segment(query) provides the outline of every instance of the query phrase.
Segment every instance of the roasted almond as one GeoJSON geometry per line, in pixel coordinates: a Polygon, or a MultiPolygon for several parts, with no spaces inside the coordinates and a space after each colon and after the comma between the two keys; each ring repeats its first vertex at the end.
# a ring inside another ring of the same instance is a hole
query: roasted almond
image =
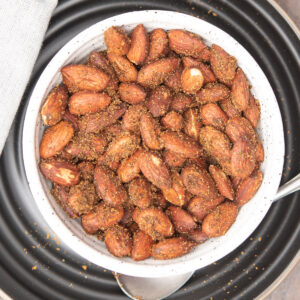
{"type": "Polygon", "coordinates": [[[241,114],[235,107],[232,103],[230,98],[229,98],[222,100],[219,102],[220,106],[225,113],[230,118],[240,117],[241,115],[241,114]]]}
{"type": "Polygon", "coordinates": [[[263,173],[262,175],[261,171],[257,170],[252,174],[241,182],[237,190],[236,195],[236,199],[235,201],[238,206],[241,206],[248,202],[251,198],[255,195],[262,183],[263,177],[263,173]]]}
{"type": "Polygon", "coordinates": [[[193,102],[193,98],[183,93],[178,93],[173,96],[173,99],[171,103],[171,109],[172,109],[178,112],[181,112],[191,107],[193,102]]]}
{"type": "Polygon", "coordinates": [[[223,112],[217,104],[213,103],[210,103],[203,105],[200,112],[201,119],[204,125],[209,125],[223,131],[225,129],[226,123],[228,119],[227,115],[223,112]]]}
{"type": "Polygon", "coordinates": [[[183,206],[186,202],[186,190],[181,177],[178,172],[174,171],[172,173],[172,184],[171,188],[165,189],[162,190],[164,196],[166,200],[175,205],[179,206],[183,206]]]}
{"type": "Polygon", "coordinates": [[[46,178],[55,183],[65,186],[70,186],[78,184],[80,180],[80,172],[78,168],[73,164],[69,162],[64,161],[60,161],[52,160],[50,161],[44,161],[40,163],[40,169],[42,173],[46,178]]]}
{"type": "Polygon", "coordinates": [[[186,160],[186,158],[178,154],[168,150],[167,149],[164,153],[164,159],[167,165],[171,167],[182,167],[186,160]]]}
{"type": "Polygon", "coordinates": [[[51,90],[46,99],[41,110],[41,115],[43,122],[46,126],[50,126],[54,125],[60,121],[61,121],[66,109],[68,98],[68,93],[66,87],[63,85],[59,85],[61,86],[57,86],[51,90]]]}
{"type": "Polygon", "coordinates": [[[192,240],[198,244],[200,244],[204,242],[208,239],[208,236],[203,232],[201,228],[197,228],[193,230],[187,234],[187,237],[192,240]]]}
{"type": "Polygon", "coordinates": [[[250,95],[248,83],[245,75],[241,68],[238,68],[235,75],[232,86],[232,102],[235,107],[240,111],[242,111],[246,110],[249,104],[249,93],[250,95]]]}
{"type": "Polygon", "coordinates": [[[222,195],[226,198],[232,200],[234,199],[234,191],[232,185],[232,184],[229,178],[221,169],[216,166],[212,165],[210,165],[209,168],[209,172],[216,184],[217,188],[221,195],[222,195]]]}
{"type": "Polygon", "coordinates": [[[122,161],[122,162],[119,168],[118,169],[118,174],[121,179],[121,181],[126,183],[137,177],[140,172],[139,161],[139,156],[145,151],[143,150],[137,150],[133,155],[126,159],[122,161]]]}
{"type": "Polygon", "coordinates": [[[168,110],[170,106],[172,100],[172,96],[171,92],[169,88],[163,85],[161,85],[151,91],[148,101],[147,101],[146,105],[154,117],[158,117],[164,115],[168,110]]]}
{"type": "Polygon", "coordinates": [[[132,82],[136,81],[138,73],[134,65],[125,57],[117,55],[113,53],[108,53],[107,56],[108,59],[112,65],[117,75],[119,80],[122,82],[132,82]]]}
{"type": "Polygon", "coordinates": [[[136,104],[138,105],[133,105],[128,108],[125,113],[122,120],[122,128],[125,130],[129,130],[135,132],[139,132],[140,128],[140,121],[141,115],[147,111],[147,109],[144,105],[140,104],[136,104]]]}
{"type": "Polygon", "coordinates": [[[211,55],[211,51],[209,47],[205,47],[200,53],[198,58],[202,61],[205,62],[210,62],[211,55]]]}
{"type": "Polygon", "coordinates": [[[161,189],[166,189],[171,187],[171,179],[170,174],[168,169],[162,160],[159,156],[150,152],[145,152],[140,155],[139,160],[139,165],[140,169],[145,177],[156,186],[161,189]]]}
{"type": "Polygon", "coordinates": [[[160,240],[166,237],[172,236],[174,232],[174,228],[171,222],[165,213],[161,209],[152,207],[154,208],[136,209],[133,215],[133,220],[138,224],[140,229],[149,235],[155,240],[160,240]]]}
{"type": "Polygon", "coordinates": [[[151,186],[149,182],[144,178],[137,178],[132,180],[129,184],[128,189],[129,196],[131,203],[140,208],[146,208],[150,206],[152,201],[151,186]]]}
{"type": "Polygon", "coordinates": [[[163,82],[168,76],[178,68],[180,63],[180,58],[171,57],[169,58],[163,58],[156,61],[143,66],[138,73],[137,82],[143,86],[153,88],[157,86],[163,82]]]}
{"type": "Polygon", "coordinates": [[[182,88],[185,92],[190,94],[194,94],[199,90],[200,90],[204,82],[204,77],[202,72],[200,68],[194,67],[186,67],[183,71],[181,75],[181,84],[182,88]]]}
{"type": "Polygon", "coordinates": [[[161,124],[165,127],[174,131],[179,131],[182,129],[183,125],[183,116],[178,113],[174,111],[171,111],[165,115],[161,120],[161,124]]]}
{"type": "Polygon", "coordinates": [[[68,105],[70,113],[76,115],[84,115],[86,114],[95,113],[104,109],[110,104],[111,100],[111,99],[107,94],[103,93],[97,93],[91,92],[81,91],[72,95],[70,98],[68,105]]]}
{"type": "Polygon", "coordinates": [[[196,245],[196,243],[195,242],[183,237],[174,237],[176,238],[171,238],[163,240],[156,244],[152,246],[152,256],[154,259],[163,260],[176,258],[182,256],[187,253],[191,251],[196,245]]]}
{"type": "Polygon", "coordinates": [[[175,92],[178,92],[182,90],[181,78],[183,70],[183,68],[181,64],[176,70],[165,79],[164,84],[169,87],[169,88],[175,92]]]}
{"type": "Polygon", "coordinates": [[[54,126],[47,128],[42,138],[42,140],[40,146],[40,156],[45,159],[48,158],[52,157],[56,155],[66,146],[73,136],[74,132],[74,130],[71,124],[65,121],[61,121],[54,126]]]}
{"type": "Polygon", "coordinates": [[[104,31],[104,40],[106,45],[109,52],[112,52],[117,55],[126,55],[128,52],[130,48],[130,41],[127,35],[123,29],[119,27],[117,27],[113,26],[104,31]]]}
{"type": "Polygon", "coordinates": [[[181,175],[183,180],[184,185],[188,191],[194,195],[210,200],[218,197],[218,192],[215,184],[209,173],[206,170],[199,167],[191,164],[182,169],[181,175]]]}
{"type": "Polygon", "coordinates": [[[145,259],[151,256],[151,251],[153,243],[152,237],[140,230],[139,230],[134,233],[133,238],[133,245],[132,249],[131,256],[133,260],[140,261],[145,259]]]}
{"type": "Polygon", "coordinates": [[[174,132],[170,131],[166,131],[161,134],[160,137],[166,149],[187,158],[195,158],[203,154],[202,148],[200,146],[195,140],[186,135],[182,133],[174,132]]]}
{"type": "Polygon", "coordinates": [[[221,204],[220,204],[215,210],[205,217],[202,224],[202,228],[203,232],[207,234],[207,236],[211,238],[214,237],[218,237],[226,234],[226,233],[229,229],[233,223],[234,223],[238,213],[238,209],[236,205],[234,203],[230,202],[225,202],[221,204]]]}
{"type": "Polygon", "coordinates": [[[235,117],[237,118],[232,118],[228,120],[225,131],[228,136],[233,143],[235,143],[239,141],[240,140],[244,140],[249,141],[254,145],[256,145],[258,139],[257,134],[248,120],[242,117],[235,117]]]}
{"type": "Polygon", "coordinates": [[[94,173],[94,167],[95,167],[93,163],[91,162],[86,161],[82,161],[77,165],[81,173],[81,176],[83,180],[90,181],[90,183],[93,179],[94,173]]]}
{"type": "Polygon", "coordinates": [[[184,128],[184,132],[189,136],[195,140],[198,141],[200,133],[200,129],[202,125],[201,121],[200,120],[200,114],[198,108],[189,108],[184,114],[185,121],[184,128]]]}
{"type": "Polygon", "coordinates": [[[208,83],[198,92],[197,93],[195,98],[197,102],[201,103],[201,104],[209,102],[215,102],[223,99],[229,97],[230,93],[230,89],[228,89],[225,85],[218,83],[208,83]]]}
{"type": "Polygon", "coordinates": [[[85,231],[90,234],[95,234],[99,230],[105,230],[111,227],[120,222],[123,217],[124,213],[124,209],[120,206],[115,208],[107,205],[103,202],[100,203],[100,204],[96,206],[94,210],[82,216],[81,221],[82,226],[85,231]]]}
{"type": "Polygon", "coordinates": [[[119,86],[119,93],[122,100],[130,104],[137,104],[145,100],[146,96],[146,93],[142,87],[134,83],[121,83],[119,86]]]}
{"type": "Polygon", "coordinates": [[[193,218],[188,212],[181,208],[174,206],[170,206],[167,211],[167,213],[170,217],[172,222],[174,225],[176,231],[180,233],[186,233],[190,232],[195,229],[197,225],[193,218]]]}
{"type": "Polygon", "coordinates": [[[232,175],[236,177],[245,178],[249,176],[252,172],[254,169],[256,164],[255,153],[255,149],[253,145],[248,141],[244,140],[239,140],[239,141],[235,143],[232,149],[231,164],[231,169],[232,175]]]}
{"type": "Polygon", "coordinates": [[[61,73],[65,84],[70,92],[73,93],[83,90],[99,92],[106,88],[110,80],[110,76],[105,72],[97,68],[84,65],[70,65],[62,68],[61,73]]]}
{"type": "Polygon", "coordinates": [[[108,229],[105,234],[105,244],[109,252],[118,257],[130,256],[131,255],[132,245],[132,240],[129,232],[128,229],[121,226],[115,226],[108,229]]]}
{"type": "Polygon", "coordinates": [[[99,195],[104,201],[104,202],[110,206],[117,207],[126,202],[128,198],[126,190],[117,176],[111,170],[104,166],[96,166],[94,173],[94,183],[97,191],[99,195]]]}
{"type": "Polygon", "coordinates": [[[163,147],[159,139],[159,136],[158,127],[155,120],[150,113],[147,112],[142,114],[140,120],[140,130],[143,141],[146,146],[151,149],[155,150],[159,150],[163,148],[163,147]]]}
{"type": "Polygon", "coordinates": [[[256,146],[255,153],[255,157],[257,162],[263,162],[264,160],[264,149],[262,144],[261,141],[258,141],[257,145],[256,146]]]}
{"type": "Polygon", "coordinates": [[[150,34],[150,39],[149,54],[147,58],[147,62],[153,61],[164,56],[168,54],[169,50],[169,45],[167,33],[162,29],[160,28],[155,28],[150,34]]]}
{"type": "Polygon", "coordinates": [[[142,64],[145,60],[148,55],[149,49],[149,38],[146,30],[142,24],[138,24],[133,30],[131,36],[131,45],[129,50],[127,54],[128,59],[135,64],[138,65],[142,64]]]}
{"type": "Polygon", "coordinates": [[[174,29],[176,30],[171,30],[168,32],[169,42],[170,49],[181,55],[185,55],[195,57],[199,57],[201,52],[206,46],[199,36],[191,32],[185,31],[186,30],[174,29]]]}
{"type": "Polygon", "coordinates": [[[237,65],[237,61],[234,57],[229,55],[224,49],[217,45],[213,44],[211,48],[211,53],[210,62],[212,69],[216,76],[220,81],[221,82],[229,86],[231,86],[235,75],[237,65]]]}
{"type": "Polygon", "coordinates": [[[224,201],[224,197],[222,196],[218,196],[214,198],[209,199],[205,197],[197,196],[190,200],[190,201],[187,208],[189,212],[193,215],[198,222],[201,222],[205,216],[206,216],[215,209],[218,205],[224,201]]]}
{"type": "Polygon", "coordinates": [[[249,120],[249,121],[253,127],[253,128],[257,128],[260,118],[260,106],[258,101],[254,99],[254,98],[250,92],[249,100],[249,104],[248,107],[244,110],[244,114],[245,118],[249,120]]]}
{"type": "Polygon", "coordinates": [[[201,62],[200,60],[190,57],[187,56],[182,58],[183,64],[185,68],[191,67],[195,67],[200,69],[204,78],[204,84],[213,82],[217,81],[217,79],[209,66],[201,62]]]}
{"type": "Polygon", "coordinates": [[[93,114],[82,116],[79,122],[79,127],[81,132],[86,134],[87,133],[97,133],[102,130],[106,127],[111,125],[113,124],[125,113],[126,109],[126,105],[123,103],[119,105],[112,105],[105,111],[93,114]]]}

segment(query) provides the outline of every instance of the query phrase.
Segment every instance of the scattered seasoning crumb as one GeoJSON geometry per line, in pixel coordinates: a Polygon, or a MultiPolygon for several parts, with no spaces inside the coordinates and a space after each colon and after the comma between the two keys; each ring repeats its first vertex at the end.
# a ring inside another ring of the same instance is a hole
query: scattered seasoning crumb
{"type": "Polygon", "coordinates": [[[72,287],[74,285],[71,283],[70,282],[69,287],[72,287]]]}
{"type": "Polygon", "coordinates": [[[25,234],[28,235],[28,231],[26,229],[25,234]]]}
{"type": "Polygon", "coordinates": [[[34,249],[37,247],[33,246],[31,247],[34,249]]]}
{"type": "Polygon", "coordinates": [[[65,259],[63,257],[62,262],[65,262],[65,259]]]}
{"type": "Polygon", "coordinates": [[[49,239],[50,236],[48,232],[46,238],[47,239],[49,239]]]}
{"type": "Polygon", "coordinates": [[[244,255],[246,253],[243,251],[241,251],[241,255],[244,255]]]}
{"type": "Polygon", "coordinates": [[[32,270],[36,270],[37,268],[37,266],[35,264],[32,268],[32,270]]]}
{"type": "Polygon", "coordinates": [[[251,242],[253,239],[251,236],[250,238],[251,242]]]}
{"type": "Polygon", "coordinates": [[[89,277],[86,275],[83,277],[86,279],[89,277]]]}
{"type": "Polygon", "coordinates": [[[266,269],[263,267],[260,269],[263,271],[266,269]]]}
{"type": "Polygon", "coordinates": [[[218,15],[216,13],[212,12],[212,15],[216,17],[218,15]]]}
{"type": "Polygon", "coordinates": [[[259,236],[258,241],[261,242],[262,238],[260,237],[259,236]]]}
{"type": "Polygon", "coordinates": [[[259,269],[256,265],[255,269],[258,270],[259,269]]]}
{"type": "Polygon", "coordinates": [[[24,251],[27,255],[28,254],[28,250],[25,248],[24,247],[24,251]]]}
{"type": "Polygon", "coordinates": [[[56,248],[57,252],[58,251],[62,250],[60,248],[56,248]]]}
{"type": "Polygon", "coordinates": [[[87,266],[86,265],[82,265],[82,268],[85,270],[87,270],[87,266]]]}

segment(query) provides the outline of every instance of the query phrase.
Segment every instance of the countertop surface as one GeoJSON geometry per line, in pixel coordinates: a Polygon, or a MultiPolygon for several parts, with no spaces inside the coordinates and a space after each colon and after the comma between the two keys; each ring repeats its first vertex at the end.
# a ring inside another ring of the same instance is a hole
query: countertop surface
{"type": "MultiPolygon", "coordinates": [[[[265,298],[265,300],[296,300],[300,299],[300,255],[298,255],[298,262],[294,268],[290,271],[283,281],[281,281],[274,291],[265,298]]],[[[300,29],[300,0],[275,0],[285,11],[300,29]]]]}

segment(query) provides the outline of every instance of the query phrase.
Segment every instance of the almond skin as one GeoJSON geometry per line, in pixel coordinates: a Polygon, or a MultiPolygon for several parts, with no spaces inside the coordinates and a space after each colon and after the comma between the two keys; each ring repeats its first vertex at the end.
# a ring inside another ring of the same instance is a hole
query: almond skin
{"type": "Polygon", "coordinates": [[[213,103],[209,103],[204,105],[201,107],[201,114],[200,112],[201,119],[204,125],[210,125],[218,129],[223,131],[225,129],[226,123],[228,119],[227,115],[223,112],[217,104],[213,103]]]}
{"type": "Polygon", "coordinates": [[[199,60],[191,57],[183,57],[182,59],[184,67],[186,68],[191,67],[196,67],[200,69],[203,75],[204,79],[204,84],[214,82],[218,80],[209,66],[203,63],[199,60]]]}
{"type": "Polygon", "coordinates": [[[179,131],[182,129],[183,125],[183,116],[178,113],[174,111],[172,111],[168,113],[161,119],[161,124],[165,127],[174,131],[179,131]]]}
{"type": "Polygon", "coordinates": [[[123,102],[122,104],[113,106],[112,105],[105,111],[93,114],[82,116],[79,122],[79,127],[81,132],[84,133],[97,133],[102,130],[106,127],[111,125],[117,122],[118,119],[125,113],[126,109],[126,106],[123,102]]]}
{"type": "Polygon", "coordinates": [[[198,108],[189,108],[184,114],[185,121],[184,128],[184,132],[189,136],[195,140],[198,141],[200,133],[200,129],[202,125],[201,121],[200,120],[200,114],[198,108]]]}
{"type": "Polygon", "coordinates": [[[149,235],[155,240],[160,240],[166,237],[172,236],[174,232],[174,228],[171,222],[165,213],[161,209],[157,208],[147,208],[145,209],[136,209],[133,214],[133,220],[138,224],[140,229],[149,235]]]}
{"type": "Polygon", "coordinates": [[[97,93],[82,91],[76,93],[71,96],[68,104],[70,113],[76,115],[83,115],[93,113],[95,113],[104,109],[110,104],[111,100],[111,99],[107,94],[103,93],[97,93]]]}
{"type": "Polygon", "coordinates": [[[186,233],[190,232],[195,229],[197,225],[193,218],[188,212],[181,208],[174,206],[170,206],[167,211],[167,214],[171,216],[170,217],[175,228],[177,232],[182,233],[186,233]]]}
{"type": "Polygon", "coordinates": [[[225,235],[233,223],[234,223],[238,213],[238,209],[236,205],[234,203],[230,202],[225,202],[217,207],[215,210],[205,217],[202,224],[202,229],[204,233],[206,233],[209,238],[223,236],[221,235],[225,235]]]}
{"type": "Polygon", "coordinates": [[[83,90],[99,92],[106,88],[110,80],[110,76],[105,72],[97,68],[84,65],[71,65],[62,67],[61,72],[63,80],[67,87],[70,92],[73,93],[83,90]]]}
{"type": "Polygon", "coordinates": [[[264,149],[262,144],[261,141],[258,141],[257,145],[256,146],[255,153],[255,157],[257,162],[263,162],[264,160],[264,149]]]}
{"type": "Polygon", "coordinates": [[[68,109],[66,109],[64,114],[63,116],[63,120],[68,122],[71,123],[75,131],[78,131],[79,129],[79,118],[76,116],[70,113],[68,109]]]}
{"type": "Polygon", "coordinates": [[[256,129],[258,125],[260,118],[260,106],[258,101],[254,99],[250,92],[249,100],[249,104],[248,106],[244,111],[244,115],[246,119],[248,119],[252,126],[256,129]]]}
{"type": "Polygon", "coordinates": [[[201,52],[206,46],[198,35],[195,34],[184,30],[176,29],[175,30],[171,30],[168,32],[169,42],[170,49],[174,51],[178,54],[183,55],[195,57],[199,57],[201,52]]]}
{"type": "Polygon", "coordinates": [[[158,117],[164,115],[168,110],[170,106],[172,99],[172,97],[171,92],[169,88],[163,85],[161,85],[151,91],[149,98],[146,104],[147,107],[151,113],[154,117],[158,117]]]}
{"type": "Polygon", "coordinates": [[[231,165],[231,169],[232,175],[236,177],[245,178],[247,177],[251,174],[255,167],[256,162],[255,155],[255,149],[251,143],[245,140],[239,140],[239,141],[235,143],[232,150],[231,165]]]}
{"type": "Polygon", "coordinates": [[[174,95],[173,98],[171,105],[171,109],[172,109],[178,112],[181,112],[191,107],[193,102],[193,101],[192,97],[187,95],[183,93],[178,93],[174,95]]]}
{"type": "Polygon", "coordinates": [[[56,155],[66,146],[73,136],[74,132],[74,130],[71,124],[65,121],[60,121],[60,122],[53,126],[48,128],[45,132],[42,138],[42,140],[40,146],[40,156],[45,159],[48,158],[52,157],[56,155]]]}
{"type": "Polygon", "coordinates": [[[119,93],[122,100],[130,104],[137,104],[145,100],[146,96],[146,93],[142,87],[134,83],[121,83],[119,86],[119,93]]]}
{"type": "Polygon", "coordinates": [[[183,68],[181,64],[178,68],[164,80],[165,85],[169,87],[169,88],[175,92],[178,92],[182,90],[181,75],[182,77],[183,68]]]}
{"type": "Polygon", "coordinates": [[[236,199],[235,201],[238,206],[241,206],[245,204],[254,196],[261,185],[262,183],[263,177],[263,173],[262,175],[261,171],[257,170],[252,174],[241,182],[237,190],[236,195],[236,199]]]}
{"type": "Polygon", "coordinates": [[[208,199],[203,197],[197,196],[199,197],[195,197],[189,202],[187,210],[193,215],[198,222],[201,222],[204,218],[206,216],[215,209],[218,205],[224,201],[224,197],[220,196],[218,196],[214,198],[208,199]]]}
{"type": "Polygon", "coordinates": [[[52,160],[47,162],[45,161],[41,162],[40,165],[40,169],[42,173],[46,178],[55,183],[59,184],[63,186],[70,186],[78,184],[80,180],[80,172],[78,168],[73,164],[65,161],[58,161],[52,160]]]}
{"type": "Polygon", "coordinates": [[[137,78],[138,73],[134,65],[126,58],[122,56],[119,56],[113,53],[108,53],[107,56],[108,59],[112,65],[117,75],[118,79],[122,82],[135,82],[137,78]]]}
{"type": "Polygon", "coordinates": [[[104,202],[110,206],[117,207],[126,202],[128,198],[127,193],[124,187],[118,177],[111,170],[104,166],[96,166],[94,173],[94,183],[97,191],[99,195],[104,201],[104,202]]]}
{"type": "Polygon", "coordinates": [[[104,33],[104,40],[106,45],[109,52],[112,52],[117,55],[125,55],[128,53],[130,46],[130,41],[127,35],[123,29],[119,27],[111,26],[113,27],[108,28],[104,33]]]}
{"type": "Polygon", "coordinates": [[[199,167],[195,165],[189,165],[182,169],[181,175],[183,180],[183,182],[187,190],[188,191],[194,195],[210,200],[210,199],[214,199],[218,196],[218,192],[215,184],[209,173],[206,170],[199,167]]]}
{"type": "Polygon", "coordinates": [[[170,131],[166,131],[161,134],[160,137],[166,149],[187,158],[195,158],[203,154],[202,148],[200,146],[197,142],[188,136],[182,133],[174,132],[170,131]]]}
{"type": "Polygon", "coordinates": [[[223,99],[229,97],[230,93],[230,91],[225,85],[218,83],[210,83],[206,85],[196,94],[196,101],[200,103],[201,104],[209,102],[215,102],[223,99]]]}
{"type": "Polygon", "coordinates": [[[159,139],[158,128],[156,122],[150,113],[144,113],[141,115],[140,122],[140,130],[143,141],[145,145],[149,148],[154,150],[158,150],[162,149],[162,145],[159,139]]]}
{"type": "Polygon", "coordinates": [[[235,107],[232,103],[230,98],[226,98],[228,99],[221,100],[219,103],[221,108],[226,114],[229,118],[241,117],[241,114],[235,107]]]}
{"type": "Polygon", "coordinates": [[[105,234],[105,244],[109,252],[115,256],[118,257],[130,256],[131,255],[132,245],[132,240],[129,233],[128,229],[125,228],[120,226],[115,226],[113,227],[108,229],[105,234]]]}
{"type": "Polygon", "coordinates": [[[161,189],[166,189],[171,187],[171,179],[170,174],[168,169],[160,157],[150,152],[145,152],[140,155],[139,160],[139,165],[140,169],[145,177],[156,186],[161,189]]]}
{"type": "Polygon", "coordinates": [[[137,178],[132,180],[129,184],[128,189],[129,196],[131,203],[140,208],[146,208],[150,206],[152,201],[151,189],[151,185],[150,184],[146,179],[142,178],[137,178]]]}
{"type": "Polygon", "coordinates": [[[139,230],[134,233],[133,238],[133,245],[131,255],[132,259],[136,261],[140,261],[145,259],[151,256],[151,251],[153,243],[152,237],[140,230],[139,230]]]}
{"type": "Polygon", "coordinates": [[[213,178],[220,193],[222,195],[226,198],[232,200],[234,199],[234,192],[231,181],[230,180],[226,174],[219,168],[213,165],[210,165],[209,168],[209,172],[212,177],[213,178]]]}
{"type": "Polygon", "coordinates": [[[164,196],[166,200],[175,205],[182,206],[185,204],[186,200],[186,190],[181,177],[178,172],[174,171],[172,173],[172,187],[168,189],[163,189],[162,191],[164,196]]]}
{"type": "Polygon", "coordinates": [[[187,234],[188,238],[192,240],[198,244],[200,244],[204,242],[208,239],[208,236],[203,232],[201,228],[197,228],[187,234]]]}
{"type": "Polygon", "coordinates": [[[56,124],[60,121],[61,121],[66,109],[68,98],[68,93],[66,87],[62,85],[58,86],[57,86],[51,90],[46,99],[41,110],[41,115],[43,122],[46,126],[51,126],[56,124]]]}
{"type": "Polygon", "coordinates": [[[164,159],[167,165],[171,167],[182,167],[186,160],[186,158],[178,154],[168,150],[166,150],[164,154],[164,159]]]}
{"type": "Polygon", "coordinates": [[[143,150],[137,150],[133,155],[126,159],[122,161],[122,162],[119,168],[118,169],[118,174],[121,180],[121,181],[126,183],[137,177],[140,172],[139,163],[139,156],[145,151],[143,150]]]}
{"type": "Polygon", "coordinates": [[[143,66],[138,73],[137,80],[138,83],[143,86],[153,88],[159,85],[173,72],[178,68],[180,63],[180,59],[172,57],[168,58],[163,58],[156,61],[143,66]]]}
{"type": "Polygon", "coordinates": [[[166,239],[156,244],[152,247],[152,256],[154,259],[161,260],[171,259],[179,257],[189,252],[196,246],[195,242],[183,237],[174,237],[176,238],[172,238],[166,239]]]}
{"type": "Polygon", "coordinates": [[[257,137],[257,133],[256,133],[248,120],[242,117],[235,117],[237,118],[232,118],[228,120],[225,131],[228,136],[233,143],[235,143],[239,141],[240,140],[244,140],[249,141],[254,145],[258,144],[257,143],[258,138],[257,137]]]}
{"type": "Polygon", "coordinates": [[[202,72],[200,68],[194,67],[188,67],[183,70],[183,71],[181,75],[181,82],[182,88],[186,93],[193,94],[200,90],[204,82],[204,77],[202,72]]]}
{"type": "Polygon", "coordinates": [[[147,62],[153,61],[164,56],[168,54],[169,50],[169,43],[167,34],[163,29],[159,28],[157,28],[152,31],[150,35],[150,39],[149,54],[147,58],[147,62]]]}
{"type": "Polygon", "coordinates": [[[142,64],[145,60],[148,55],[149,49],[149,38],[146,30],[142,24],[138,24],[133,30],[131,36],[131,46],[127,54],[128,59],[135,64],[138,65],[142,64]]]}
{"type": "Polygon", "coordinates": [[[235,75],[237,64],[237,63],[236,59],[232,56],[231,56],[223,49],[220,46],[213,44],[211,48],[211,54],[210,61],[212,69],[214,73],[219,80],[221,82],[229,86],[231,86],[235,75]]]}
{"type": "Polygon", "coordinates": [[[135,132],[139,132],[140,128],[140,121],[141,115],[147,111],[147,108],[142,104],[136,104],[138,105],[133,105],[128,108],[125,113],[122,120],[122,128],[125,130],[127,130],[135,132]]]}
{"type": "Polygon", "coordinates": [[[246,110],[249,104],[249,95],[250,95],[248,83],[245,75],[241,68],[238,68],[235,75],[232,86],[232,102],[235,107],[240,111],[242,111],[246,110]]]}
{"type": "Polygon", "coordinates": [[[81,218],[81,223],[84,230],[89,234],[93,234],[97,233],[98,230],[105,230],[111,227],[120,222],[123,217],[124,213],[124,209],[121,206],[116,208],[108,206],[103,202],[102,202],[98,205],[97,205],[93,211],[86,214],[81,218]]]}

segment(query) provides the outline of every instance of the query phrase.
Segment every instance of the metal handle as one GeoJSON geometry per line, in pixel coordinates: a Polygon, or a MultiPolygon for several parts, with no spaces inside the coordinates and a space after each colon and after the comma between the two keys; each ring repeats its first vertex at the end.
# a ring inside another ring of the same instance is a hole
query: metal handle
{"type": "Polygon", "coordinates": [[[273,201],[274,202],[275,202],[283,197],[300,190],[300,172],[299,174],[286,183],[280,187],[279,188],[277,193],[273,201]]]}

